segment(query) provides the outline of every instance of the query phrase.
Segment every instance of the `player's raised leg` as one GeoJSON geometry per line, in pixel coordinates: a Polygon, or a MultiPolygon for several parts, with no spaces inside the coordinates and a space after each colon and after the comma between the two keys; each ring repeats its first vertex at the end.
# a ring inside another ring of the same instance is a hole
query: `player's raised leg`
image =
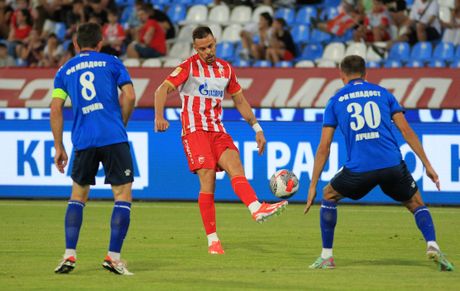
{"type": "Polygon", "coordinates": [[[130,222],[131,206],[132,197],[131,192],[132,183],[128,183],[121,185],[112,185],[112,190],[114,195],[115,201],[111,218],[111,232],[109,249],[102,265],[104,268],[116,274],[123,275],[133,275],[133,273],[129,272],[124,262],[121,261],[121,251],[126,234],[127,234],[130,222]]]}
{"type": "Polygon", "coordinates": [[[78,241],[83,218],[83,212],[90,188],[89,185],[82,186],[74,182],[73,184],[71,197],[68,203],[65,218],[65,234],[66,248],[62,260],[55,269],[55,273],[69,273],[75,268],[77,255],[76,253],[76,249],[78,241]]]}
{"type": "Polygon", "coordinates": [[[453,271],[454,267],[452,263],[448,261],[445,255],[441,251],[439,246],[436,241],[436,236],[435,229],[431,214],[429,210],[425,205],[422,199],[419,191],[417,191],[410,200],[403,202],[404,205],[413,213],[415,221],[417,226],[421,232],[427,244],[427,251],[426,251],[428,258],[432,260],[437,263],[441,271],[453,271]]]}
{"type": "Polygon", "coordinates": [[[228,148],[220,155],[218,163],[221,168],[225,170],[230,177],[232,186],[234,191],[240,199],[248,208],[251,213],[254,220],[258,222],[263,222],[275,215],[279,215],[286,207],[288,203],[287,201],[282,201],[274,204],[260,203],[253,188],[251,186],[245,176],[242,164],[238,152],[233,149],[228,148]]]}
{"type": "Polygon", "coordinates": [[[196,171],[200,181],[200,191],[198,201],[201,216],[208,242],[208,253],[213,254],[225,254],[223,249],[220,241],[217,235],[216,228],[216,219],[214,198],[215,184],[216,174],[215,170],[209,169],[200,169],[196,171]]]}
{"type": "Polygon", "coordinates": [[[321,255],[313,264],[308,267],[314,269],[328,269],[335,268],[335,264],[333,256],[333,247],[334,233],[337,220],[337,203],[341,196],[338,192],[334,190],[329,183],[323,190],[323,198],[320,210],[320,224],[322,239],[322,251],[321,255]]]}

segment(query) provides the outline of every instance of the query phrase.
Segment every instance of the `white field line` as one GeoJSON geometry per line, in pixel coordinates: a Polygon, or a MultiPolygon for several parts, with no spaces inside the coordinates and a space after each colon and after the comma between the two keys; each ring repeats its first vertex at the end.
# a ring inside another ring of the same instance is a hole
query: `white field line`
{"type": "MultiPolygon", "coordinates": [[[[181,205],[165,205],[166,203],[170,204],[175,202],[167,201],[163,202],[133,202],[133,209],[139,208],[156,209],[193,209],[198,208],[197,203],[191,202],[176,202],[178,203],[184,203],[181,205]]],[[[367,212],[398,213],[403,213],[407,211],[401,206],[398,208],[391,206],[386,207],[382,206],[352,205],[340,205],[338,209],[342,209],[346,211],[351,209],[350,206],[359,206],[359,212],[367,212]]],[[[17,201],[13,202],[3,201],[0,200],[0,207],[54,207],[65,208],[67,204],[66,202],[59,203],[54,201],[49,204],[41,202],[37,202],[31,201],[22,203],[17,201]]],[[[460,208],[428,207],[434,212],[438,214],[460,214],[460,208]]],[[[87,207],[94,208],[112,208],[113,205],[106,202],[100,203],[98,201],[87,203],[87,207]]],[[[235,210],[240,211],[245,208],[243,204],[239,205],[242,207],[234,207],[238,204],[233,204],[232,206],[217,202],[218,209],[235,210]]],[[[295,206],[303,206],[300,204],[295,204],[295,206]]]]}

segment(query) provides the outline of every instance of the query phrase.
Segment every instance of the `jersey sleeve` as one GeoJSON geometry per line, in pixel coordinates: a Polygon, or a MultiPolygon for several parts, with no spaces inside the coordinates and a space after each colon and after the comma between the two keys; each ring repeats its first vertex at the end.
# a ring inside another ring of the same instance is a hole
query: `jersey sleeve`
{"type": "Polygon", "coordinates": [[[186,82],[189,76],[190,66],[190,62],[191,61],[187,60],[181,64],[177,67],[175,69],[166,79],[167,83],[168,82],[176,88],[186,82]]]}
{"type": "Polygon", "coordinates": [[[388,92],[387,93],[389,103],[390,111],[391,115],[395,115],[393,114],[400,112],[404,112],[403,108],[400,105],[394,96],[394,95],[388,92]]]}
{"type": "Polygon", "coordinates": [[[66,100],[68,94],[66,91],[65,86],[62,77],[61,69],[56,74],[54,81],[54,88],[52,94],[52,98],[57,98],[61,99],[66,100]]]}
{"type": "Polygon", "coordinates": [[[237,93],[242,89],[238,81],[235,73],[233,69],[230,65],[228,65],[230,69],[230,77],[229,82],[227,86],[227,93],[230,93],[228,94],[233,95],[237,93]]]}
{"type": "Polygon", "coordinates": [[[334,111],[334,105],[335,103],[333,99],[331,98],[328,102],[325,109],[323,123],[323,127],[334,127],[334,128],[338,126],[337,118],[334,111]]]}
{"type": "Polygon", "coordinates": [[[126,68],[123,64],[118,58],[114,57],[115,59],[115,63],[114,61],[115,67],[115,75],[118,87],[122,88],[121,87],[127,84],[132,84],[132,81],[130,76],[129,73],[126,68]]]}

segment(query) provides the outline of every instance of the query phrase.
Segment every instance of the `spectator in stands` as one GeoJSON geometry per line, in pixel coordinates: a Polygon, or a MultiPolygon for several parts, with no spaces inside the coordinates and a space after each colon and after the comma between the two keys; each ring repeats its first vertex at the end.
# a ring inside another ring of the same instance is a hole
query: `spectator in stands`
{"type": "Polygon", "coordinates": [[[269,47],[266,50],[266,59],[272,62],[272,63],[276,63],[282,60],[286,61],[290,61],[294,59],[296,55],[296,47],[291,34],[289,30],[286,26],[285,20],[281,18],[278,18],[273,21],[269,47]]]}
{"type": "Polygon", "coordinates": [[[43,58],[43,54],[44,46],[43,42],[37,30],[34,29],[30,31],[29,36],[24,40],[22,45],[19,46],[18,62],[20,65],[24,65],[32,67],[38,66],[43,58]]]}
{"type": "Polygon", "coordinates": [[[270,42],[271,28],[273,21],[273,17],[267,12],[265,12],[260,14],[259,20],[258,24],[252,23],[245,26],[241,32],[241,36],[243,49],[240,53],[240,57],[246,60],[252,57],[252,58],[257,60],[265,57],[265,51],[268,46],[270,42]],[[258,36],[258,42],[254,44],[254,37],[258,36]]]}
{"type": "Polygon", "coordinates": [[[60,44],[56,34],[52,33],[48,37],[46,46],[44,48],[42,61],[40,63],[41,66],[48,67],[56,67],[59,63],[60,58],[63,56],[64,52],[62,45],[60,44]]]}
{"type": "Polygon", "coordinates": [[[371,42],[386,41],[390,40],[390,33],[389,28],[390,22],[389,15],[383,2],[383,0],[373,0],[372,10],[368,13],[364,19],[364,23],[357,28],[354,33],[354,40],[359,41],[363,40],[366,42],[371,42]]]}
{"type": "Polygon", "coordinates": [[[11,67],[16,65],[14,58],[8,54],[8,49],[6,44],[1,42],[0,43],[0,67],[11,67]]]}
{"type": "Polygon", "coordinates": [[[166,46],[166,42],[165,33],[162,27],[158,23],[158,22],[152,19],[149,19],[148,11],[143,7],[138,10],[138,16],[141,22],[142,26],[137,28],[137,32],[135,35],[135,40],[129,44],[127,50],[127,54],[128,58],[155,58],[160,57],[165,55],[167,50],[166,46]]]}
{"type": "Polygon", "coordinates": [[[165,32],[166,35],[166,39],[173,39],[175,36],[175,28],[173,24],[167,14],[160,10],[156,9],[150,4],[145,4],[146,7],[149,12],[149,18],[152,19],[156,20],[161,26],[165,32]]]}
{"type": "Polygon", "coordinates": [[[460,0],[457,0],[455,4],[455,8],[451,11],[452,14],[450,23],[444,23],[443,21],[442,25],[446,28],[443,35],[442,41],[445,42],[449,42],[454,44],[455,45],[460,45],[460,0]]]}
{"type": "Polygon", "coordinates": [[[142,0],[136,0],[134,8],[127,21],[128,28],[129,30],[133,30],[141,25],[141,23],[139,19],[137,14],[139,10],[143,7],[144,3],[144,1],[142,0]]]}
{"type": "Polygon", "coordinates": [[[318,20],[314,18],[311,19],[312,27],[317,28],[322,31],[330,33],[335,35],[340,36],[344,35],[346,31],[355,27],[360,24],[363,20],[364,16],[363,7],[358,0],[342,0],[339,9],[340,13],[332,19],[325,22],[318,22],[318,20]]]}
{"type": "Polygon", "coordinates": [[[108,23],[104,25],[102,29],[103,43],[104,44],[100,52],[102,52],[119,56],[122,54],[122,46],[125,39],[125,33],[123,28],[119,22],[118,24],[118,16],[116,10],[110,10],[108,13],[108,23]]]}
{"type": "Polygon", "coordinates": [[[63,56],[59,61],[58,67],[60,67],[65,64],[68,60],[75,56],[75,48],[73,44],[74,43],[70,43],[66,51],[65,51],[63,56]]]}
{"type": "Polygon", "coordinates": [[[8,40],[9,42],[9,54],[15,57],[20,55],[20,51],[24,42],[28,37],[32,29],[32,19],[29,11],[26,7],[15,12],[14,16],[15,22],[11,24],[10,29],[8,40]]]}
{"type": "Polygon", "coordinates": [[[7,39],[9,35],[9,26],[11,17],[13,12],[13,8],[9,5],[7,4],[5,0],[0,0],[0,39],[7,39]]]}
{"type": "Polygon", "coordinates": [[[438,2],[435,0],[415,0],[411,8],[409,16],[409,22],[408,26],[409,28],[407,32],[399,37],[399,41],[407,41],[412,45],[417,42],[424,41],[433,41],[438,40],[441,36],[441,27],[440,22],[438,18],[439,10],[438,2]]]}
{"type": "Polygon", "coordinates": [[[93,16],[100,19],[102,21],[99,23],[101,26],[108,22],[108,16],[107,12],[104,8],[103,3],[99,0],[88,0],[89,5],[84,6],[84,11],[86,18],[86,19],[89,23],[89,19],[93,16]]]}
{"type": "Polygon", "coordinates": [[[86,22],[86,16],[85,16],[83,0],[75,0],[72,4],[72,9],[68,11],[67,12],[64,22],[65,22],[67,29],[66,34],[66,38],[68,38],[75,33],[79,24],[86,22]]]}
{"type": "Polygon", "coordinates": [[[396,35],[393,35],[393,38],[397,39],[401,35],[407,32],[408,19],[407,12],[407,6],[405,0],[383,0],[383,2],[387,8],[390,16],[390,23],[396,27],[396,35]]]}

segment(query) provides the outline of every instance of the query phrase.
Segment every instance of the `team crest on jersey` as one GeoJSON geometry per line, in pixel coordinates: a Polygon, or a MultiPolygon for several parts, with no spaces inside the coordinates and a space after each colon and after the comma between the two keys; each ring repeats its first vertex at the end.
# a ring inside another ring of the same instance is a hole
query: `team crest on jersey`
{"type": "Polygon", "coordinates": [[[182,69],[181,67],[177,67],[170,75],[171,77],[175,77],[178,76],[182,69]]]}
{"type": "Polygon", "coordinates": [[[205,157],[203,156],[199,156],[198,159],[199,164],[202,164],[200,165],[204,164],[205,160],[205,157]]]}

